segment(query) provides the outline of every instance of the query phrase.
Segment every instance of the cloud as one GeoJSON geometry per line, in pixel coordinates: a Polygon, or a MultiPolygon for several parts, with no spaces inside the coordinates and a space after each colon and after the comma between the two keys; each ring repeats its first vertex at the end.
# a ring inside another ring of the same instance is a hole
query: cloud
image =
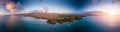
{"type": "Polygon", "coordinates": [[[4,0],[0,0],[0,4],[6,4],[4,5],[7,10],[9,10],[10,13],[16,13],[14,12],[18,11],[22,9],[21,7],[21,3],[17,2],[16,2],[13,0],[8,1],[4,0]]]}
{"type": "Polygon", "coordinates": [[[13,13],[20,9],[20,3],[9,2],[7,3],[6,4],[6,8],[12,13],[13,13]]]}

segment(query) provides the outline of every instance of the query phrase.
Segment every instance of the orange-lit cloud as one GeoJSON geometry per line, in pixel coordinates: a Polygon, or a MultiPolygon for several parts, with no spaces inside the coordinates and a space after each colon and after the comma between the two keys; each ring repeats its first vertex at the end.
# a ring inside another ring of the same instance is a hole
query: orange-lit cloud
{"type": "Polygon", "coordinates": [[[8,2],[7,4],[6,2],[6,7],[10,12],[11,13],[15,13],[19,8],[20,4],[18,3],[16,3],[16,4],[12,2],[8,2]]]}

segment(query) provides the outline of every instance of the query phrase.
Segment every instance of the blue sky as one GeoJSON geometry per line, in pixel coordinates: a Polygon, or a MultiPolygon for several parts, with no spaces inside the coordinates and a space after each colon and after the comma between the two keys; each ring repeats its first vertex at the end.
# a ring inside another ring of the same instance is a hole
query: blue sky
{"type": "MultiPolygon", "coordinates": [[[[43,7],[48,7],[50,9],[48,10],[55,11],[60,10],[64,11],[64,10],[69,12],[69,11],[73,12],[73,11],[77,12],[78,11],[82,11],[87,8],[88,8],[88,6],[92,5],[92,0],[43,0],[42,4],[41,1],[42,0],[13,0],[16,4],[17,2],[21,4],[21,7],[24,8],[20,11],[25,12],[30,12],[36,10],[40,10],[42,6],[43,7]],[[56,7],[57,10],[55,10],[56,7]]],[[[104,2],[111,2],[113,0],[104,0],[104,2]]],[[[3,9],[1,10],[4,11],[9,12],[3,9]]],[[[2,8],[2,7],[1,6],[1,8],[2,8]]],[[[19,12],[19,11],[18,10],[18,12],[19,12]]]]}
{"type": "MultiPolygon", "coordinates": [[[[25,10],[26,12],[29,11],[27,12],[32,11],[38,9],[38,10],[42,8],[40,7],[43,6],[50,8],[50,10],[54,10],[54,8],[56,8],[62,10],[66,10],[70,11],[68,10],[74,11],[78,11],[79,9],[83,9],[90,4],[91,4],[91,0],[43,0],[42,4],[40,0],[14,0],[15,3],[19,2],[20,3],[22,8],[24,9],[20,10],[24,12],[25,10]]],[[[56,9],[56,11],[57,11],[57,10],[56,9]]]]}

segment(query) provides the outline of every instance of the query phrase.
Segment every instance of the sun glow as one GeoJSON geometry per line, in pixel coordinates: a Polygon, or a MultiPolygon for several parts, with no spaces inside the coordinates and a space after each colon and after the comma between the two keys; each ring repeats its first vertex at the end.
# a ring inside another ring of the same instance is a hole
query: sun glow
{"type": "Polygon", "coordinates": [[[120,11],[120,6],[118,4],[114,4],[108,3],[110,4],[102,4],[96,5],[96,6],[89,9],[87,11],[91,10],[94,11],[101,11],[105,13],[107,13],[107,15],[118,15],[120,11]]]}
{"type": "MultiPolygon", "coordinates": [[[[118,4],[113,3],[111,4],[111,3],[108,4],[108,3],[107,4],[100,4],[100,5],[97,5],[95,7],[92,7],[92,8],[88,9],[88,11],[91,10],[93,11],[93,10],[96,11],[97,10],[97,11],[101,11],[107,14],[102,14],[106,16],[100,16],[101,17],[95,18],[96,20],[98,20],[99,23],[106,26],[109,26],[109,27],[116,27],[116,26],[119,26],[119,24],[118,23],[120,23],[119,20],[120,13],[119,12],[120,12],[120,6],[118,4]]],[[[94,18],[93,19],[94,19],[94,18]]]]}
{"type": "Polygon", "coordinates": [[[109,15],[115,15],[119,14],[120,11],[118,10],[120,10],[119,7],[120,6],[110,4],[108,5],[104,5],[100,6],[99,10],[104,12],[108,14],[109,15]]]}

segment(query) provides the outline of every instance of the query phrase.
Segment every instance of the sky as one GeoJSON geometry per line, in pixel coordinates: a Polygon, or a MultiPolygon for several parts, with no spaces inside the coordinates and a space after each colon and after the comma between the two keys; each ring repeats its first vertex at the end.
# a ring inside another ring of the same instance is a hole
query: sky
{"type": "MultiPolygon", "coordinates": [[[[55,12],[60,13],[58,12],[62,13],[70,13],[74,11],[80,11],[78,10],[83,9],[90,4],[92,4],[91,0],[42,0],[44,1],[38,0],[12,0],[7,2],[13,2],[13,4],[16,4],[13,6],[17,7],[16,6],[18,7],[13,10],[17,10],[17,12],[30,12],[36,10],[41,10],[45,7],[48,7],[50,11],[50,12],[54,13],[55,12]],[[64,11],[65,12],[63,12],[63,11],[64,11]]],[[[8,13],[10,12],[6,10],[11,10],[13,9],[3,8],[1,8],[5,10],[1,10],[6,12],[8,13]]],[[[6,5],[6,8],[7,6],[6,4],[4,5],[2,6],[5,6],[6,5]]],[[[1,1],[2,1],[3,0],[1,0],[1,1]]],[[[9,4],[10,3],[8,3],[8,4],[9,4]]]]}
{"type": "MultiPolygon", "coordinates": [[[[110,3],[112,3],[112,0],[104,0],[103,4],[102,2],[101,4],[99,1],[93,5],[92,0],[42,0],[44,1],[38,0],[12,0],[5,3],[4,2],[3,0],[0,0],[0,14],[9,13],[18,12],[22,12],[24,13],[29,12],[31,13],[37,10],[43,11],[45,7],[47,7],[49,11],[47,12],[52,13],[80,13],[82,11],[94,11],[98,10],[109,11],[111,11],[108,9],[117,10],[116,7],[120,6],[118,4],[118,6],[111,4],[110,3]],[[106,7],[108,8],[103,8],[106,7]],[[109,3],[109,6],[108,4],[109,3]]],[[[51,30],[59,32],[60,31],[65,31],[63,32],[68,31],[68,32],[72,31],[70,32],[79,31],[93,31],[91,32],[96,31],[94,32],[98,31],[105,30],[103,29],[107,27],[98,28],[101,27],[103,25],[107,26],[108,25],[113,25],[115,24],[114,23],[118,23],[116,22],[115,21],[119,19],[119,17],[117,18],[116,16],[117,19],[112,20],[114,17],[113,18],[109,17],[85,17],[84,19],[80,20],[76,20],[76,21],[71,23],[57,24],[53,26],[47,23],[45,22],[47,21],[42,21],[41,19],[37,19],[30,17],[23,17],[23,19],[21,16],[19,19],[19,16],[16,20],[18,21],[15,21],[22,24],[15,24],[16,26],[21,26],[20,27],[20,30],[18,28],[19,28],[19,27],[16,28],[15,31],[17,31],[17,28],[18,30],[19,31],[24,30],[23,29],[23,28],[26,29],[26,30],[31,32],[32,31],[47,31],[51,30]],[[109,20],[111,21],[110,23],[109,20]],[[94,27],[97,26],[99,27],[94,27]],[[21,21],[21,17],[22,19],[21,21]],[[112,22],[113,21],[114,21],[113,23],[112,22]],[[98,29],[102,29],[100,30],[98,29]],[[107,21],[104,21],[105,20],[107,21]],[[36,30],[37,29],[39,30],[36,30]]],[[[1,17],[1,19],[3,19],[6,21],[5,19],[1,17]]],[[[5,18],[7,18],[6,16],[5,18]]],[[[2,20],[0,20],[1,22],[2,20]]],[[[115,25],[116,26],[116,24],[115,25]]]]}
{"type": "MultiPolygon", "coordinates": [[[[87,9],[92,7],[95,6],[93,5],[92,0],[7,0],[8,3],[4,3],[0,5],[1,8],[0,9],[2,9],[1,12],[6,12],[6,13],[9,13],[10,12],[9,10],[18,10],[14,12],[32,12],[36,10],[42,10],[43,11],[46,6],[48,8],[49,12],[51,12],[51,13],[75,13],[75,12],[78,12],[79,13],[80,11],[85,11],[87,9]],[[12,3],[12,6],[15,6],[14,9],[10,9],[13,8],[13,7],[10,8],[8,6],[11,6],[6,4],[10,4],[9,2],[11,2],[12,3]],[[6,6],[5,8],[4,6],[6,6]],[[13,3],[12,2],[13,2],[13,3]],[[78,11],[79,11],[79,12],[78,11]]],[[[103,0],[104,3],[111,3],[113,0],[103,0]]],[[[100,0],[96,0],[96,4],[95,5],[97,5],[99,3],[100,0]]],[[[1,1],[1,3],[4,2],[4,0],[0,0],[1,1]]],[[[12,13],[13,11],[11,11],[12,13]]]]}

